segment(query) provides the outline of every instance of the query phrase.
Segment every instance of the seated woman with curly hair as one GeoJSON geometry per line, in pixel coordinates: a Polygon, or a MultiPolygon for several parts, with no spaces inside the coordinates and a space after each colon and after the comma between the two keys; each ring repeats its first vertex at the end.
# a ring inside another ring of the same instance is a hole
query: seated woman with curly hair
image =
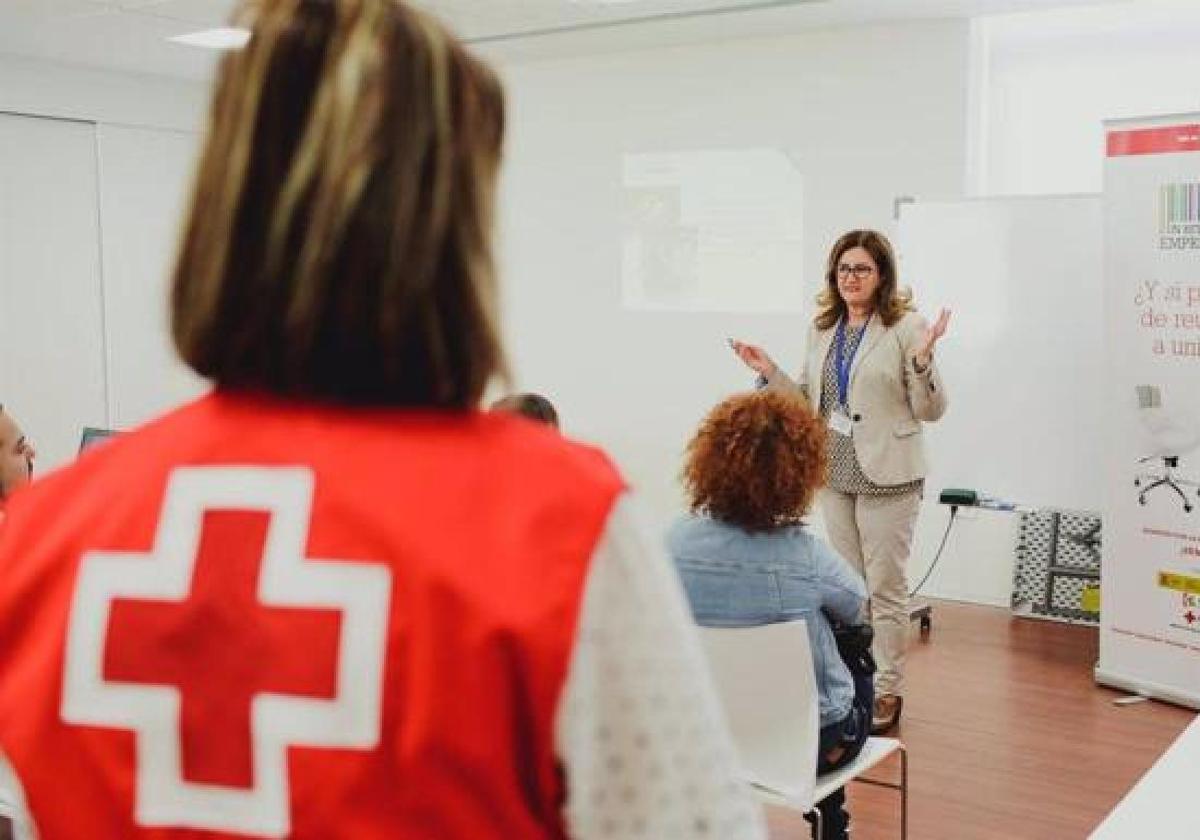
{"type": "MultiPolygon", "coordinates": [[[[826,476],[825,424],[794,396],[771,389],[730,397],[711,411],[688,446],[683,477],[693,514],[671,528],[668,547],[683,580],[696,621],[703,626],[749,626],[804,619],[810,638],[820,704],[820,744],[818,772],[825,773],[845,765],[858,754],[870,731],[873,688],[870,673],[852,672],[840,654],[830,620],[851,625],[864,619],[867,594],[864,582],[846,561],[806,528],[802,522],[826,476]]],[[[840,790],[819,804],[826,838],[846,838],[849,816],[844,809],[844,792],[840,790]]]]}

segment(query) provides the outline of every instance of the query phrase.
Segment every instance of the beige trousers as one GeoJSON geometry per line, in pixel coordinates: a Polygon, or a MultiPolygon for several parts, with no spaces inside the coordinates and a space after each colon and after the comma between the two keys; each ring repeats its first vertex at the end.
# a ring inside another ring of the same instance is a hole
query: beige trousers
{"type": "Polygon", "coordinates": [[[921,500],[920,491],[888,496],[851,495],[825,488],[819,498],[827,534],[833,548],[864,576],[870,598],[870,618],[874,633],[873,653],[878,667],[875,679],[876,694],[902,694],[904,661],[907,647],[910,621],[906,572],[915,524],[921,500]]]}

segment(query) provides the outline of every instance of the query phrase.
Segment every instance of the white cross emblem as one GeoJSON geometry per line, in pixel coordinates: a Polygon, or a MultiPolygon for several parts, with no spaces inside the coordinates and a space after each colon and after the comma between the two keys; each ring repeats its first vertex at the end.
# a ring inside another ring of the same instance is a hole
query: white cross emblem
{"type": "Polygon", "coordinates": [[[153,548],[149,553],[89,552],[82,558],[68,624],[61,715],[69,723],[130,730],[136,734],[137,758],[134,819],[140,826],[189,828],[283,838],[290,832],[290,802],[287,757],[288,747],[372,749],[380,739],[382,685],[391,592],[391,571],[381,564],[305,559],[314,488],[313,474],[306,468],[177,468],[169,480],[153,548]],[[182,603],[189,600],[205,512],[216,510],[254,511],[270,514],[256,588],[257,599],[263,606],[337,611],[340,616],[336,666],[336,695],[330,699],[264,692],[252,696],[249,725],[253,785],[246,789],[187,781],[182,774],[182,692],[175,686],[111,681],[104,677],[105,652],[114,600],[182,603]]]}

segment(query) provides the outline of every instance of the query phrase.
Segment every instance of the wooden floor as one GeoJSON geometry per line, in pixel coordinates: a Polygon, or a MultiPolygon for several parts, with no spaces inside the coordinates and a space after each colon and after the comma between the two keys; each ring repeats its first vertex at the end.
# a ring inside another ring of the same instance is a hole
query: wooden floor
{"type": "MultiPolygon", "coordinates": [[[[899,735],[909,749],[910,840],[1080,840],[1086,837],[1195,716],[1194,712],[1153,702],[1121,707],[1111,704],[1121,694],[1095,686],[1091,675],[1097,652],[1096,629],[1013,618],[1004,610],[935,601],[933,631],[927,643],[914,640],[910,651],[903,723],[899,735]]],[[[897,796],[890,790],[852,784],[849,792],[853,840],[888,840],[899,837],[897,796]]],[[[769,813],[772,840],[801,840],[809,837],[806,825],[795,815],[773,808],[769,813]]],[[[881,767],[878,774],[898,778],[898,760],[881,767]]]]}

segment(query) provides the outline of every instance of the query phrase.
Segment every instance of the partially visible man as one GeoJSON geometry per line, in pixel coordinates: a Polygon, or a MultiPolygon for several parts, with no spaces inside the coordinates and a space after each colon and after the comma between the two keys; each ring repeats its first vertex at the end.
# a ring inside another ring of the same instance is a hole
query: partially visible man
{"type": "Polygon", "coordinates": [[[560,423],[557,411],[553,404],[544,396],[534,393],[518,393],[510,395],[498,400],[491,405],[491,410],[509,412],[529,419],[547,424],[558,430],[560,423]]]}
{"type": "MultiPolygon", "coordinates": [[[[0,522],[3,522],[6,500],[11,493],[31,479],[36,454],[32,444],[12,417],[0,406],[0,522]]],[[[10,840],[13,836],[10,820],[12,803],[11,794],[0,781],[0,840],[10,840]]]]}
{"type": "Polygon", "coordinates": [[[31,479],[33,472],[33,465],[36,454],[32,443],[22,431],[14,419],[0,406],[0,517],[2,519],[6,500],[11,493],[31,479]]]}

